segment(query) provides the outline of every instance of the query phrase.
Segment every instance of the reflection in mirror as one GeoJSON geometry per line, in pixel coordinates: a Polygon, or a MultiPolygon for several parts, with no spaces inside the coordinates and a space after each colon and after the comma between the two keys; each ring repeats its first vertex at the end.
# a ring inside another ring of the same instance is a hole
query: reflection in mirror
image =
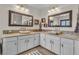
{"type": "Polygon", "coordinates": [[[12,11],[9,10],[9,26],[33,26],[33,16],[32,15],[28,15],[16,12],[12,11]]]}
{"type": "Polygon", "coordinates": [[[72,11],[73,10],[61,13],[54,15],[52,15],[48,16],[48,26],[51,27],[71,27],[72,25],[72,11]]]}
{"type": "Polygon", "coordinates": [[[11,23],[11,24],[20,25],[22,25],[22,15],[18,14],[12,13],[11,18],[12,16],[11,20],[12,18],[11,23]]]}

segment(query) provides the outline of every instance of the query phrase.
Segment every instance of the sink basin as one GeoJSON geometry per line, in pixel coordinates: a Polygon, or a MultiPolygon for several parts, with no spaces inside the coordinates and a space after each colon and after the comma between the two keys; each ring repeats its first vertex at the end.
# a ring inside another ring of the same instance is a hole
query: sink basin
{"type": "Polygon", "coordinates": [[[30,31],[19,31],[19,33],[23,34],[30,33],[30,31]]]}
{"type": "Polygon", "coordinates": [[[69,34],[64,34],[61,36],[72,38],[74,37],[75,38],[78,36],[69,34]]]}
{"type": "Polygon", "coordinates": [[[47,34],[56,35],[60,35],[64,33],[61,32],[57,33],[55,32],[53,33],[49,33],[47,34]]]}
{"type": "Polygon", "coordinates": [[[56,35],[61,35],[59,34],[53,33],[49,33],[47,34],[56,35]]]}

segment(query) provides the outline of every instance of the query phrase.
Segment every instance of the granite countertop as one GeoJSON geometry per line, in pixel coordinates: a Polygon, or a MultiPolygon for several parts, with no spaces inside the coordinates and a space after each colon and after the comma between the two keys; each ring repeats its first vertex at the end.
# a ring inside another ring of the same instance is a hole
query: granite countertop
{"type": "Polygon", "coordinates": [[[78,40],[79,38],[79,36],[72,34],[73,35],[69,34],[61,34],[63,35],[59,35],[59,37],[64,38],[75,40],[78,40]]]}
{"type": "Polygon", "coordinates": [[[33,32],[29,33],[23,33],[25,34],[21,33],[17,33],[9,34],[4,34],[0,36],[0,38],[11,37],[19,36],[30,35],[36,34],[36,31],[35,33],[33,32]]]}
{"type": "Polygon", "coordinates": [[[22,33],[19,32],[15,33],[4,34],[0,35],[0,38],[8,37],[17,36],[30,35],[32,35],[38,33],[45,32],[43,33],[48,32],[50,31],[42,30],[44,31],[22,31],[22,33]]]}
{"type": "Polygon", "coordinates": [[[16,36],[29,35],[35,34],[38,33],[43,33],[48,34],[62,38],[65,38],[74,40],[78,40],[79,38],[79,33],[68,34],[66,33],[65,35],[65,33],[58,35],[55,34],[55,32],[47,31],[33,31],[35,32],[31,31],[30,33],[23,33],[25,34],[21,33],[17,33],[7,34],[0,35],[0,38],[9,37],[16,36]]]}
{"type": "Polygon", "coordinates": [[[63,33],[65,34],[56,35],[52,33],[47,33],[54,36],[56,36],[62,38],[70,39],[75,40],[79,40],[79,34],[78,33],[68,34],[63,33]]]}

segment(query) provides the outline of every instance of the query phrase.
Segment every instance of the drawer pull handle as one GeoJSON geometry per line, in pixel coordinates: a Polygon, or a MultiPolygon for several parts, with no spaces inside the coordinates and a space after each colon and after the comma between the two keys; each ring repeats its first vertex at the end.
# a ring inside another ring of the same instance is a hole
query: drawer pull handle
{"type": "Polygon", "coordinates": [[[25,42],[27,42],[26,39],[25,42]]]}
{"type": "Polygon", "coordinates": [[[51,39],[50,42],[51,44],[51,39]]]}
{"type": "Polygon", "coordinates": [[[28,41],[29,43],[29,40],[28,41]]]}
{"type": "Polygon", "coordinates": [[[63,43],[62,46],[63,48],[63,43]]]}
{"type": "Polygon", "coordinates": [[[37,38],[33,39],[36,40],[36,39],[37,38]]]}
{"type": "Polygon", "coordinates": [[[50,43],[53,44],[54,44],[54,41],[50,40],[50,43]]]}
{"type": "Polygon", "coordinates": [[[15,44],[16,46],[16,43],[15,44]]]}
{"type": "Polygon", "coordinates": [[[43,40],[45,41],[45,37],[43,40]]]}

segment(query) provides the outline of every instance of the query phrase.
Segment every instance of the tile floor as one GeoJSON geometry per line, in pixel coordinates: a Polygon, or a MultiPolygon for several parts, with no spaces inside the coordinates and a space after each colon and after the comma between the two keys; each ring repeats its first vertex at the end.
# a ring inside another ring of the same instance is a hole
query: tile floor
{"type": "Polygon", "coordinates": [[[18,55],[26,55],[34,51],[39,51],[39,53],[41,53],[43,55],[57,55],[55,53],[51,52],[48,50],[40,46],[33,48],[20,54],[18,55]]]}

